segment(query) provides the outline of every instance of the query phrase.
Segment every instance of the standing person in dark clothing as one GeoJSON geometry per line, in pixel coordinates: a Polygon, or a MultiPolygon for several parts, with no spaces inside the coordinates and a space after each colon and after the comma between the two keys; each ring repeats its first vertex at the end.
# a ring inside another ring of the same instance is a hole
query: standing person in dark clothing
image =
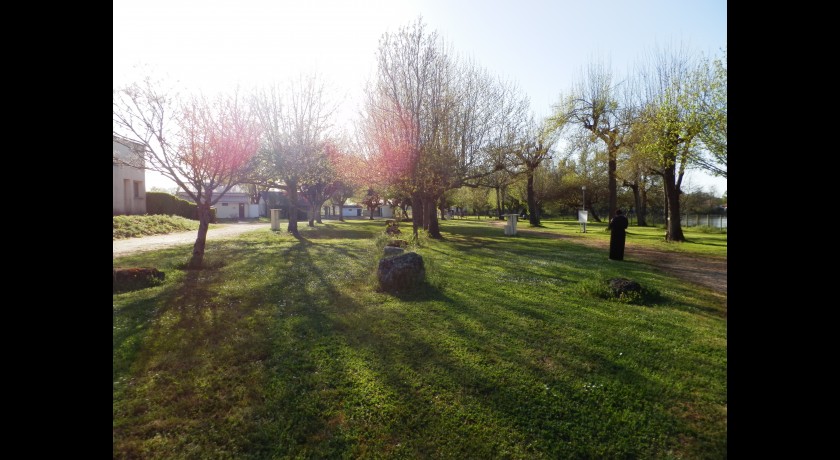
{"type": "Polygon", "coordinates": [[[625,243],[625,230],[628,226],[628,220],[621,210],[618,209],[614,218],[609,223],[608,227],[611,231],[609,257],[609,259],[616,260],[623,260],[625,243]]]}

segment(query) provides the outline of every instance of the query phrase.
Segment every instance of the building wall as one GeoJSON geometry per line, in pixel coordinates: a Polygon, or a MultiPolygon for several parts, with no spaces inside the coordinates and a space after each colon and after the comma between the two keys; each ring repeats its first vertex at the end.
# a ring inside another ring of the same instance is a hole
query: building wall
{"type": "Polygon", "coordinates": [[[216,210],[216,217],[224,219],[239,218],[239,207],[238,203],[232,203],[219,201],[215,206],[216,210]]]}
{"type": "MultiPolygon", "coordinates": [[[[223,219],[236,219],[240,218],[239,210],[240,208],[240,203],[244,205],[244,219],[258,218],[260,214],[260,205],[250,204],[250,197],[247,193],[229,192],[221,197],[217,203],[213,206],[216,210],[216,217],[223,219]]],[[[176,195],[181,198],[193,202],[185,192],[178,192],[176,195]]]]}
{"type": "Polygon", "coordinates": [[[356,217],[361,215],[360,212],[363,208],[355,207],[345,207],[342,209],[342,213],[344,217],[356,217]]]}
{"type": "MultiPolygon", "coordinates": [[[[130,215],[135,214],[146,214],[146,201],[145,172],[144,170],[120,164],[113,164],[113,215],[119,215],[126,214],[130,215]]],[[[114,142],[114,154],[120,156],[129,154],[128,149],[121,144],[114,142]]]]}
{"type": "MultiPolygon", "coordinates": [[[[239,210],[240,208],[240,202],[219,201],[215,206],[217,218],[232,219],[236,219],[240,218],[239,210]]],[[[259,217],[260,206],[255,204],[245,203],[241,203],[244,205],[243,210],[245,219],[253,219],[259,217]]]]}

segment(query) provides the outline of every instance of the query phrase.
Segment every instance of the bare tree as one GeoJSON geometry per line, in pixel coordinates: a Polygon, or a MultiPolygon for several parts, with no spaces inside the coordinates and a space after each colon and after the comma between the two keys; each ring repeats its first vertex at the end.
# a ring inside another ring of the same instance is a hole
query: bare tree
{"type": "Polygon", "coordinates": [[[263,144],[258,154],[259,168],[254,181],[264,187],[285,190],[289,203],[289,220],[287,230],[296,237],[300,236],[297,225],[299,204],[298,197],[301,188],[310,184],[319,177],[318,168],[324,164],[326,142],[329,138],[332,119],[336,108],[327,98],[325,84],[319,80],[317,75],[311,74],[292,79],[283,89],[277,84],[256,91],[252,101],[263,130],[263,144]]]}
{"type": "Polygon", "coordinates": [[[441,238],[437,211],[445,192],[463,186],[481,186],[480,179],[492,173],[494,164],[489,159],[489,146],[496,114],[493,108],[498,92],[487,72],[468,62],[459,62],[446,51],[436,33],[426,33],[423,22],[419,20],[409,27],[402,28],[397,34],[385,34],[380,42],[377,75],[370,85],[362,121],[366,139],[378,156],[377,168],[386,179],[388,186],[399,189],[400,193],[410,196],[414,235],[421,227],[433,238],[441,238]]]}
{"type": "Polygon", "coordinates": [[[315,222],[322,223],[321,212],[324,203],[337,191],[341,184],[337,169],[340,152],[337,144],[331,140],[326,140],[322,150],[313,162],[306,179],[301,186],[301,192],[309,202],[310,208],[308,226],[313,227],[315,222]]]}
{"type": "Polygon", "coordinates": [[[345,181],[339,181],[333,193],[330,198],[331,203],[339,208],[339,221],[344,222],[343,209],[348,199],[355,195],[356,191],[356,187],[345,181]]]}
{"type": "Polygon", "coordinates": [[[258,147],[259,129],[252,114],[235,93],[210,99],[200,96],[193,96],[182,100],[175,94],[168,94],[148,79],[114,91],[113,110],[114,140],[126,139],[143,146],[143,151],[130,161],[133,165],[158,172],[175,182],[197,204],[199,227],[189,266],[197,269],[203,265],[207,233],[211,216],[211,208],[231,188],[246,181],[250,173],[251,160],[258,147]]]}
{"type": "Polygon", "coordinates": [[[425,218],[424,186],[430,180],[422,171],[421,160],[428,149],[424,149],[424,132],[432,102],[430,86],[434,83],[434,75],[446,62],[446,56],[443,52],[438,35],[434,32],[426,33],[423,21],[419,19],[410,26],[401,28],[396,34],[386,33],[380,40],[377,56],[377,74],[369,86],[363,119],[365,135],[378,157],[374,164],[380,169],[392,184],[400,184],[411,197],[414,236],[422,226],[425,218]]]}

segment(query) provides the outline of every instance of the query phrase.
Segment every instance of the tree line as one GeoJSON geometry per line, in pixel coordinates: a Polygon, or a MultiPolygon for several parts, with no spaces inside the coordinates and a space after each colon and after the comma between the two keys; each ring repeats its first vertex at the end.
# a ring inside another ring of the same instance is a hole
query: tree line
{"type": "Polygon", "coordinates": [[[243,94],[239,89],[212,97],[168,91],[151,77],[113,91],[114,140],[135,148],[133,159],[113,159],[158,172],[175,182],[198,205],[199,229],[189,265],[202,266],[211,207],[234,186],[247,186],[254,200],[262,190],[284,190],[291,206],[288,232],[299,237],[297,214],[301,196],[310,207],[308,226],[320,221],[320,209],[328,200],[340,207],[353,197],[373,208],[384,201],[404,212],[411,206],[413,235],[422,230],[433,238],[441,238],[439,221],[454,202],[469,203],[473,210],[486,206],[488,193],[495,196],[495,214],[501,218],[507,196],[519,189],[531,225],[538,226],[545,204],[559,200],[593,210],[592,202],[607,198],[609,219],[616,211],[619,187],[631,191],[638,224],[646,226],[648,195],[661,190],[667,219],[666,240],[684,241],[679,218],[683,176],[695,167],[726,178],[726,58],[709,59],[678,49],[654,50],[632,75],[617,78],[607,64],[592,62],[585,68],[574,86],[558,98],[550,116],[538,120],[531,111],[529,101],[515,83],[497,78],[472,60],[460,56],[420,19],[380,38],[376,56],[377,69],[366,84],[362,106],[349,134],[335,126],[337,108],[317,74],[305,75],[243,94]],[[577,204],[577,191],[585,185],[588,191],[577,204]]]}

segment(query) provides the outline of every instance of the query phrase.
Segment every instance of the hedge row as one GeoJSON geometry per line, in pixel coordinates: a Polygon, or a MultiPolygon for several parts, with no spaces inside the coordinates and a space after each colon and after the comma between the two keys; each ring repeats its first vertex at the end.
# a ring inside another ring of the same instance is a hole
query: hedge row
{"type": "MultiPolygon", "coordinates": [[[[171,215],[180,216],[189,219],[198,220],[198,213],[196,204],[165,192],[146,192],[146,213],[150,215],[171,215]]],[[[211,207],[211,216],[210,223],[216,223],[216,209],[211,207]]]]}

